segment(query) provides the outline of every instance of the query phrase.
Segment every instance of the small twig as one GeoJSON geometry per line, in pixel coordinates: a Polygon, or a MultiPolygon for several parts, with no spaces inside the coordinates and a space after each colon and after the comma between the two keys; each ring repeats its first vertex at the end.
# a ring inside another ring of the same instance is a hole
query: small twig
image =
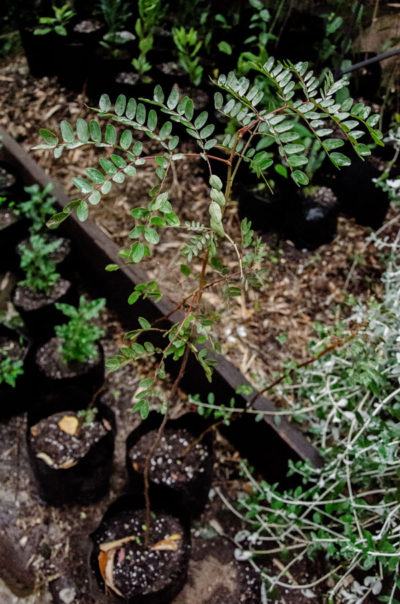
{"type": "Polygon", "coordinates": [[[151,460],[153,455],[160,443],[169,414],[170,405],[176,393],[181,380],[184,374],[189,356],[189,348],[187,345],[186,347],[179,372],[173,384],[166,404],[166,408],[164,416],[152,446],[146,458],[144,469],[144,492],[146,511],[145,521],[146,527],[144,537],[144,543],[146,548],[148,548],[149,544],[151,521],[151,506],[149,490],[150,488],[149,477],[151,460]]]}

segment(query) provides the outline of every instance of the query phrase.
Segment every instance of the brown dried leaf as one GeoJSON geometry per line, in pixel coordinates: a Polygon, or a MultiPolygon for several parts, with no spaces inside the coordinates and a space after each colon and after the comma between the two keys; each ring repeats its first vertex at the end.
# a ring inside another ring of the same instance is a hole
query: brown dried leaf
{"type": "Polygon", "coordinates": [[[102,576],[106,586],[115,592],[119,596],[123,597],[123,595],[116,587],[114,583],[113,575],[115,554],[116,554],[116,549],[112,549],[106,552],[101,550],[98,556],[98,561],[100,572],[102,576]]]}
{"type": "Polygon", "coordinates": [[[32,426],[30,429],[30,432],[32,436],[37,436],[38,432],[38,430],[36,426],[32,426]]]}
{"type": "Polygon", "coordinates": [[[70,416],[66,415],[62,417],[62,418],[58,423],[59,428],[64,432],[70,435],[75,435],[78,429],[79,425],[79,421],[77,417],[75,416],[70,416]]]}
{"type": "Polygon", "coordinates": [[[153,546],[152,545],[151,550],[162,551],[178,551],[178,545],[177,541],[182,539],[181,535],[177,534],[173,534],[158,542],[153,546]]]}
{"type": "Polygon", "coordinates": [[[113,549],[116,549],[122,546],[131,541],[135,541],[137,540],[137,536],[129,536],[120,539],[108,542],[102,543],[100,545],[100,550],[104,552],[107,552],[113,549]]]}

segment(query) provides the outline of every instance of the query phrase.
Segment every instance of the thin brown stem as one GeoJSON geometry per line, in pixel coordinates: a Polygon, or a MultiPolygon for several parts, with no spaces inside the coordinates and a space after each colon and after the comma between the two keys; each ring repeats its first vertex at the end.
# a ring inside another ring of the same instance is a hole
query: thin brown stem
{"type": "Polygon", "coordinates": [[[144,544],[147,549],[149,547],[149,543],[151,523],[151,517],[150,486],[149,477],[151,460],[160,443],[169,415],[170,405],[176,394],[177,390],[185,371],[189,356],[189,348],[187,345],[186,347],[179,372],[172,386],[169,396],[167,400],[165,413],[155,439],[150,449],[145,461],[144,472],[144,494],[146,511],[145,512],[145,522],[146,528],[144,534],[144,544]]]}

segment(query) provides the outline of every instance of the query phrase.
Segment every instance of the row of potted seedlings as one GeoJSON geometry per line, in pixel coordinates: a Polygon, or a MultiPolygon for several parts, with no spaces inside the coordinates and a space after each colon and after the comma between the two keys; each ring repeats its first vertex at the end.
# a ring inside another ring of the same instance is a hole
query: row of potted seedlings
{"type": "MultiPolygon", "coordinates": [[[[12,301],[25,323],[21,331],[0,324],[0,396],[3,421],[20,412],[27,411],[27,449],[40,497],[50,505],[87,504],[97,501],[107,493],[113,458],[116,424],[113,411],[99,400],[105,378],[104,354],[100,341],[105,331],[94,323],[105,305],[105,298],[89,301],[83,296],[79,297],[74,284],[61,276],[71,250],[70,242],[51,240],[43,227],[46,216],[53,211],[53,200],[49,199],[49,189],[42,191],[35,185],[26,187],[20,201],[5,195],[6,203],[0,213],[12,212],[14,218],[30,223],[28,231],[11,234],[0,226],[0,236],[7,234],[9,250],[15,250],[21,261],[16,273],[18,281],[12,294],[12,301]],[[40,222],[35,204],[41,208],[46,207],[40,222]],[[61,246],[66,253],[56,254],[61,246]]],[[[127,493],[112,504],[92,538],[91,567],[106,594],[122,598],[128,602],[168,602],[181,590],[186,578],[190,549],[190,518],[200,514],[208,498],[213,462],[211,432],[197,440],[205,432],[206,423],[195,414],[187,414],[177,419],[168,421],[158,447],[152,455],[149,471],[152,518],[151,527],[145,526],[144,485],[143,476],[144,468],[162,420],[160,413],[152,412],[128,437],[126,447],[127,493]]],[[[10,253],[8,269],[15,270],[15,260],[10,253]]]]}

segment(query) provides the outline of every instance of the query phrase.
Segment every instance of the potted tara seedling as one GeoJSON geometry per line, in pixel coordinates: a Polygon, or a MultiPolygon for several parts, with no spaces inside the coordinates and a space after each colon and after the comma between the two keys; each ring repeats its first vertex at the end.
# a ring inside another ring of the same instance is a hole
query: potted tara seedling
{"type": "Polygon", "coordinates": [[[88,301],[81,295],[78,307],[63,303],[56,303],[55,307],[58,312],[63,314],[68,322],[55,326],[55,336],[39,346],[35,353],[35,372],[37,388],[41,395],[41,399],[50,397],[56,401],[69,401],[70,408],[78,409],[89,402],[90,398],[102,385],[104,381],[104,356],[103,349],[99,341],[104,334],[104,330],[93,323],[105,305],[105,298],[88,301]]]}
{"type": "Polygon", "coordinates": [[[28,415],[27,446],[30,460],[37,482],[39,493],[42,499],[53,505],[63,505],[69,503],[77,503],[85,505],[97,500],[107,493],[112,464],[115,435],[115,418],[112,410],[100,403],[81,410],[72,410],[68,405],[54,413],[53,405],[50,401],[46,406],[30,409],[28,415]]]}
{"type": "Polygon", "coordinates": [[[29,344],[26,338],[16,330],[0,324],[0,418],[4,419],[16,414],[27,408],[29,400],[28,395],[28,374],[26,361],[29,348],[29,344]]]}
{"type": "MultiPolygon", "coordinates": [[[[152,247],[158,245],[163,229],[176,229],[177,240],[184,233],[181,250],[182,261],[177,268],[177,291],[182,291],[182,280],[187,279],[184,296],[176,306],[184,312],[173,325],[151,324],[146,317],[138,317],[138,327],[127,333],[127,343],[118,355],[107,361],[109,369],[114,370],[143,358],[159,355],[154,373],[140,382],[134,408],[145,419],[149,414],[149,399],[160,398],[160,408],[164,414],[143,466],[145,510],[140,532],[135,526],[135,538],[139,538],[143,557],[151,555],[153,519],[149,494],[151,461],[160,443],[180,382],[184,376],[190,354],[198,361],[211,381],[215,361],[205,343],[216,350],[215,325],[221,313],[230,310],[234,299],[240,296],[245,308],[247,289],[264,285],[268,248],[254,232],[246,219],[241,222],[240,232],[230,232],[224,215],[231,201],[233,182],[242,163],[264,170],[274,168],[274,160],[264,150],[256,151],[259,139],[266,138],[279,150],[280,162],[285,164],[292,179],[299,187],[310,182],[302,167],[308,164],[307,150],[293,127],[303,121],[334,166],[341,168],[351,164],[350,158],[337,150],[343,145],[343,139],[333,136],[332,122],[339,127],[343,137],[349,140],[355,153],[361,157],[371,153],[368,146],[357,141],[367,131],[376,143],[381,145],[382,134],[374,128],[380,116],[370,116],[370,109],[347,99],[341,104],[334,96],[346,83],[345,79],[335,82],[330,71],[320,80],[309,70],[307,63],[276,62],[272,57],[263,65],[255,65],[262,79],[268,81],[277,105],[276,110],[258,109],[264,94],[259,85],[245,77],[237,78],[234,73],[219,76],[214,97],[215,108],[229,119],[235,117],[238,129],[218,141],[213,135],[215,128],[205,110],[195,115],[193,100],[173,88],[166,96],[159,84],[155,87],[152,99],[128,99],[121,94],[113,107],[107,94],[101,97],[98,112],[104,124],[92,121],[89,127],[77,122],[78,135],[73,137],[73,127],[67,122],[61,122],[61,143],[53,132],[42,131],[46,147],[59,156],[65,149],[88,145],[118,146],[118,152],[100,160],[99,166],[87,168],[87,177],[73,179],[81,194],[50,221],[53,226],[60,224],[75,208],[80,219],[86,219],[89,205],[99,203],[115,182],[122,183],[136,172],[137,167],[149,163],[154,164],[157,183],[150,191],[148,204],[131,210],[134,221],[130,245],[119,254],[128,263],[137,264],[152,254],[152,247]],[[209,220],[200,221],[198,216],[182,222],[169,200],[168,175],[174,164],[188,156],[197,158],[205,163],[209,172],[210,198],[208,209],[209,220]],[[179,360],[180,368],[167,397],[158,391],[155,381],[167,378],[166,363],[179,360]],[[193,152],[180,153],[180,138],[173,132],[175,123],[192,137],[197,147],[193,152]],[[147,153],[142,142],[133,140],[136,130],[149,138],[153,148],[158,143],[160,151],[147,153]],[[225,165],[226,174],[223,179],[212,173],[215,162],[225,165]],[[226,262],[227,245],[231,247],[237,260],[236,266],[226,262]],[[210,287],[214,297],[212,307],[206,303],[210,287]],[[115,126],[122,124],[122,132],[117,132],[115,126]],[[216,312],[215,295],[219,300],[216,312]]],[[[132,305],[141,297],[161,298],[160,287],[153,280],[136,286],[129,299],[132,305]]],[[[106,586],[110,587],[118,572],[116,555],[107,559],[108,567],[106,586]]],[[[139,598],[140,577],[135,574],[135,594],[139,598]]],[[[118,270],[119,265],[109,265],[108,270],[118,270]]],[[[115,538],[133,536],[128,532],[115,538]]],[[[125,596],[120,584],[118,589],[125,596]]]]}
{"type": "Polygon", "coordinates": [[[32,337],[44,340],[48,338],[58,320],[62,320],[63,315],[55,306],[56,302],[72,302],[77,301],[77,295],[71,283],[63,278],[56,270],[56,265],[50,256],[59,246],[58,240],[49,243],[39,234],[31,236],[27,245],[19,244],[22,252],[20,266],[25,275],[24,279],[19,281],[12,295],[12,302],[24,321],[32,337]]]}

